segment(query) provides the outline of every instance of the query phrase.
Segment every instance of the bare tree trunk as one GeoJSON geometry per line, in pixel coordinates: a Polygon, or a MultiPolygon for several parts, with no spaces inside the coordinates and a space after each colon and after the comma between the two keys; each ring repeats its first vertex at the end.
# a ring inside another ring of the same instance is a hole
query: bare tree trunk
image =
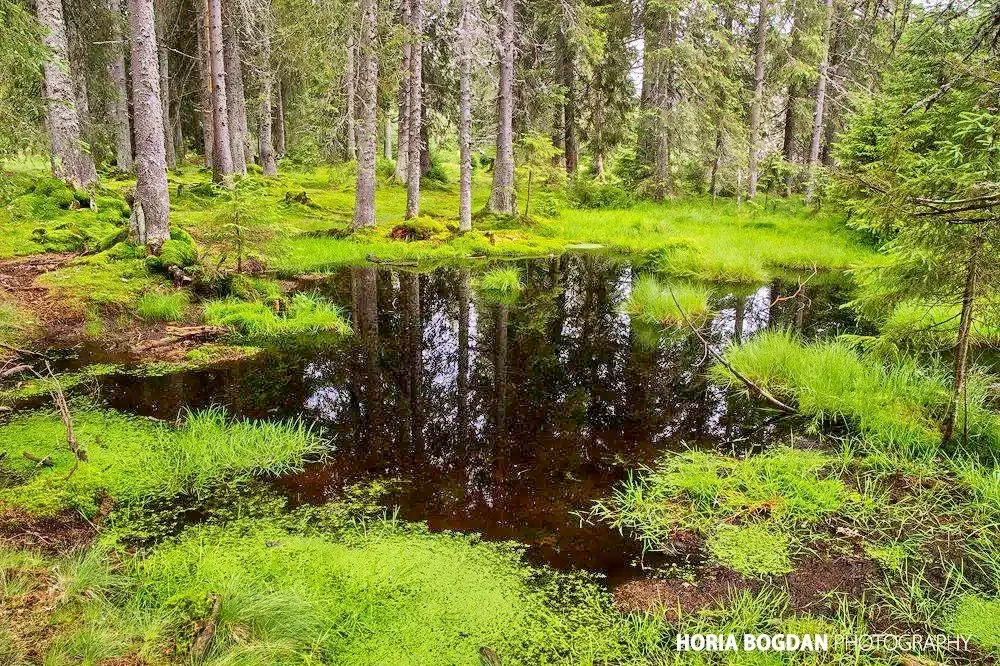
{"type": "Polygon", "coordinates": [[[356,160],[358,156],[356,122],[357,115],[355,105],[357,84],[355,70],[356,44],[352,33],[348,39],[345,79],[346,97],[346,133],[347,151],[349,160],[356,160]]]}
{"type": "Polygon", "coordinates": [[[37,0],[36,4],[40,24],[43,28],[43,43],[50,51],[51,55],[43,66],[46,101],[46,120],[50,134],[54,175],[77,188],[87,188],[96,183],[97,179],[96,167],[91,156],[82,146],[80,125],[73,85],[69,73],[66,28],[61,0],[37,0]]]}
{"type": "Polygon", "coordinates": [[[204,148],[205,166],[213,170],[214,134],[213,88],[208,31],[209,19],[204,3],[199,8],[200,21],[197,44],[198,48],[199,86],[199,100],[204,148]]]}
{"type": "Polygon", "coordinates": [[[576,175],[579,161],[576,128],[576,90],[575,81],[576,77],[575,66],[575,54],[568,48],[563,64],[564,68],[563,76],[566,89],[566,99],[564,107],[564,124],[565,166],[567,174],[576,175]]]}
{"type": "Polygon", "coordinates": [[[107,9],[111,17],[110,49],[106,70],[115,93],[114,98],[111,102],[111,119],[115,132],[116,162],[117,167],[125,172],[133,169],[132,135],[128,101],[128,87],[124,54],[124,35],[120,0],[108,0],[107,9]]]}
{"type": "Polygon", "coordinates": [[[172,101],[170,116],[171,117],[172,137],[173,144],[176,160],[179,162],[183,161],[185,154],[184,138],[182,125],[181,112],[181,99],[180,95],[176,89],[176,82],[175,87],[172,97],[172,101]]]}
{"type": "Polygon", "coordinates": [[[383,158],[387,161],[391,161],[393,156],[392,135],[392,124],[389,112],[386,110],[384,121],[383,154],[383,158]]]}
{"type": "Polygon", "coordinates": [[[513,137],[514,56],[515,22],[514,0],[500,0],[500,52],[497,136],[493,183],[488,208],[493,212],[510,215],[515,214],[515,199],[513,137]]]}
{"type": "Polygon", "coordinates": [[[422,29],[422,0],[410,0],[410,24],[409,37],[411,41],[408,114],[409,114],[408,132],[407,198],[405,218],[410,219],[420,215],[421,134],[422,112],[422,44],[423,40],[422,29]]]}
{"type": "Polygon", "coordinates": [[[260,121],[258,138],[260,159],[262,170],[264,176],[275,176],[277,172],[273,141],[272,96],[273,80],[273,71],[271,61],[270,22],[271,7],[269,3],[265,5],[263,18],[261,22],[261,72],[260,76],[261,94],[261,100],[259,113],[260,121]]]}
{"type": "Polygon", "coordinates": [[[170,106],[170,84],[169,51],[167,40],[167,23],[169,19],[169,13],[167,7],[168,0],[156,0],[155,5],[157,54],[158,60],[161,119],[164,135],[166,167],[172,169],[176,167],[176,157],[171,129],[170,106]]]}
{"type": "Polygon", "coordinates": [[[713,198],[717,198],[720,188],[719,177],[719,173],[721,169],[724,151],[724,134],[720,118],[716,132],[714,152],[714,160],[711,169],[709,190],[713,198]]]}
{"type": "Polygon", "coordinates": [[[225,18],[223,25],[223,52],[225,71],[229,137],[234,173],[245,176],[247,172],[247,141],[248,131],[246,105],[242,69],[242,58],[238,26],[239,17],[236,6],[227,1],[225,18]]]}
{"type": "Polygon", "coordinates": [[[145,221],[139,230],[139,241],[146,244],[155,254],[169,237],[169,197],[167,180],[163,117],[161,102],[155,18],[152,0],[129,0],[129,22],[131,38],[131,71],[133,102],[135,113],[136,153],[135,165],[136,179],[135,216],[145,221]]]}
{"type": "Polygon", "coordinates": [[[974,315],[974,305],[977,294],[978,264],[983,242],[982,235],[978,233],[973,240],[967,264],[960,322],[954,354],[954,367],[952,393],[942,427],[942,444],[949,444],[953,435],[959,403],[965,390],[968,362],[969,338],[974,315]]]}
{"type": "Polygon", "coordinates": [[[70,60],[70,71],[73,82],[74,94],[82,139],[89,144],[92,138],[92,127],[89,103],[88,80],[88,62],[89,61],[87,27],[83,24],[84,18],[81,14],[84,8],[78,6],[67,15],[68,41],[70,60]]]}
{"type": "Polygon", "coordinates": [[[284,93],[280,77],[277,80],[277,115],[276,138],[276,148],[279,157],[285,156],[286,150],[286,132],[284,108],[284,93]]]}
{"type": "Polygon", "coordinates": [[[677,35],[677,15],[673,10],[669,10],[663,20],[659,36],[659,47],[668,53],[666,61],[660,64],[661,75],[657,85],[659,120],[657,130],[657,147],[653,176],[660,199],[674,195],[674,188],[672,165],[672,154],[674,121],[677,93],[675,82],[675,61],[672,51],[677,35]]]}
{"type": "Polygon", "coordinates": [[[472,33],[473,27],[472,4],[473,0],[461,0],[459,31],[459,59],[460,75],[459,120],[460,176],[459,231],[468,231],[472,229],[471,216],[471,190],[472,168],[471,152],[472,96],[472,33]]]}
{"type": "Polygon", "coordinates": [[[755,55],[755,71],[754,80],[755,84],[750,113],[749,142],[749,160],[748,193],[749,197],[755,197],[757,193],[758,171],[758,148],[762,109],[764,98],[764,82],[765,76],[764,65],[768,20],[768,0],[759,0],[759,15],[756,33],[757,41],[755,55]]]}
{"type": "MultiPolygon", "coordinates": [[[[409,94],[410,63],[412,48],[411,40],[408,35],[403,45],[403,52],[401,62],[401,68],[400,87],[398,95],[399,102],[398,135],[395,171],[394,177],[398,183],[406,183],[409,158],[408,140],[409,136],[409,94]]],[[[402,24],[408,33],[410,29],[410,0],[402,0],[402,24]]]]}
{"type": "Polygon", "coordinates": [[[206,0],[209,29],[209,40],[210,59],[213,83],[212,95],[213,105],[213,180],[229,187],[233,184],[234,168],[229,129],[229,114],[227,100],[227,85],[224,55],[221,0],[206,0]]]}
{"type": "Polygon", "coordinates": [[[833,0],[825,0],[825,15],[823,39],[823,49],[819,69],[819,78],[817,84],[815,112],[814,116],[807,174],[807,182],[805,199],[808,204],[812,204],[815,196],[815,170],[819,163],[821,137],[824,129],[825,98],[829,63],[829,46],[833,12],[833,0]]]}
{"type": "MultiPolygon", "coordinates": [[[[784,160],[790,165],[794,162],[795,117],[794,108],[798,93],[797,90],[797,84],[789,84],[786,103],[784,123],[783,142],[782,152],[784,160]]],[[[786,196],[791,196],[793,187],[793,175],[790,168],[785,178],[786,196]]]]}
{"type": "Polygon", "coordinates": [[[358,154],[355,212],[352,229],[374,227],[376,222],[375,209],[375,181],[377,146],[377,130],[376,126],[378,70],[376,10],[376,0],[361,0],[360,5],[361,20],[359,53],[360,61],[359,99],[360,103],[360,137],[358,154]]]}

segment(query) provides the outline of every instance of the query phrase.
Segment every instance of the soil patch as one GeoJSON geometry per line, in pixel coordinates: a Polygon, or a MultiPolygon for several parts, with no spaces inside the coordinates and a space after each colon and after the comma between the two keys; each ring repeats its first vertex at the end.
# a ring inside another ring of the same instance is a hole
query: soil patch
{"type": "Polygon", "coordinates": [[[0,514],[0,546],[37,550],[47,554],[59,554],[89,544],[96,533],[97,525],[86,520],[78,513],[66,512],[51,516],[32,516],[19,511],[7,510],[0,514]]]}
{"type": "Polygon", "coordinates": [[[58,338],[64,338],[77,333],[83,322],[83,313],[68,306],[54,297],[50,290],[45,287],[36,284],[36,277],[60,268],[79,255],[72,253],[47,253],[0,261],[0,299],[9,301],[30,312],[49,335],[58,338]]]}
{"type": "Polygon", "coordinates": [[[677,579],[638,579],[626,582],[613,590],[615,605],[624,612],[638,612],[660,609],[669,620],[675,621],[681,616],[689,615],[705,609],[724,606],[733,596],[744,590],[753,590],[760,586],[760,581],[755,581],[725,567],[714,567],[703,572],[696,581],[690,582],[677,579]]]}

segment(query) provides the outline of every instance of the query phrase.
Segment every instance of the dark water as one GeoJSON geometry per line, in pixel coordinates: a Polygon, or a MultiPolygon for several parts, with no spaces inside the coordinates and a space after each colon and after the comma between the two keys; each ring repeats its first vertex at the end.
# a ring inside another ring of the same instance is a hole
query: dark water
{"type": "MultiPolygon", "coordinates": [[[[233,414],[258,418],[301,416],[323,427],[334,451],[328,463],[279,481],[279,487],[296,504],[336,498],[347,485],[385,477],[400,480],[386,500],[406,519],[427,521],[432,528],[478,532],[490,539],[516,540],[529,546],[529,558],[561,568],[584,568],[618,576],[639,556],[638,544],[602,526],[582,525],[572,512],[586,509],[632,469],[655,461],[658,451],[686,446],[751,447],[785,435],[792,425],[705,380],[710,362],[694,335],[659,338],[633,326],[619,308],[639,270],[596,254],[519,262],[527,289],[513,305],[495,305],[479,300],[469,269],[446,268],[423,274],[371,268],[346,269],[330,279],[307,284],[349,310],[357,335],[344,343],[303,353],[268,353],[252,360],[163,377],[103,377],[101,395],[112,407],[171,419],[183,408],[222,404],[233,414]]],[[[780,300],[796,291],[798,284],[777,282],[744,292],[719,295],[710,334],[719,346],[769,327],[792,327],[808,337],[830,334],[853,324],[839,305],[845,299],[838,286],[807,286],[804,298],[780,300]]]]}

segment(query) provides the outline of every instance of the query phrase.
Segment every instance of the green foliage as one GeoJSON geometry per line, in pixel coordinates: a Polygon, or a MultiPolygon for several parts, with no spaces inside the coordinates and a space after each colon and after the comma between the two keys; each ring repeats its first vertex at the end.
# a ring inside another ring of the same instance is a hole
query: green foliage
{"type": "Polygon", "coordinates": [[[789,555],[789,540],[786,535],[768,529],[760,525],[740,526],[721,524],[710,535],[707,541],[707,548],[717,560],[737,571],[746,575],[777,574],[787,573],[792,570],[789,555]]]}
{"type": "Polygon", "coordinates": [[[180,291],[165,293],[157,291],[153,291],[142,295],[136,303],[136,312],[140,318],[149,321],[178,322],[182,320],[190,301],[186,292],[180,291]]]}
{"type": "Polygon", "coordinates": [[[950,623],[949,629],[957,635],[966,636],[984,649],[995,653],[1000,652],[1000,599],[986,599],[975,596],[963,596],[959,602],[950,623]]]}
{"type": "Polygon", "coordinates": [[[279,313],[275,311],[274,305],[261,302],[246,302],[229,299],[210,301],[204,304],[204,320],[206,324],[230,327],[233,332],[232,337],[244,343],[263,344],[298,340],[309,341],[331,335],[337,336],[349,334],[351,329],[341,312],[336,306],[315,295],[302,293],[294,295],[286,310],[279,313]]]}
{"type": "Polygon", "coordinates": [[[496,268],[488,271],[479,278],[479,290],[488,301],[496,303],[511,303],[517,300],[523,288],[520,271],[516,268],[510,267],[506,268],[496,268]]]}
{"type": "MultiPolygon", "coordinates": [[[[786,332],[766,332],[743,344],[727,349],[726,358],[737,370],[756,383],[775,394],[794,398],[801,413],[814,418],[817,422],[845,419],[866,436],[884,445],[931,450],[937,449],[941,438],[939,428],[948,400],[948,381],[942,373],[920,368],[912,361],[888,361],[872,355],[860,355],[844,342],[805,343],[786,332]]],[[[991,449],[1000,446],[1000,424],[986,405],[985,387],[973,377],[959,418],[963,423],[967,415],[970,441],[991,449]]],[[[711,372],[715,378],[735,388],[744,388],[725,368],[716,365],[711,372]]]]}
{"type": "Polygon", "coordinates": [[[252,277],[237,273],[229,277],[228,288],[229,295],[239,300],[260,302],[270,304],[283,299],[283,294],[280,286],[277,282],[261,278],[252,277]]]}
{"type": "Polygon", "coordinates": [[[5,477],[20,480],[0,490],[0,506],[20,508],[36,514],[53,513],[70,507],[90,515],[96,512],[100,493],[107,493],[117,501],[140,504],[155,498],[196,491],[219,480],[281,474],[300,469],[304,460],[322,455],[321,439],[301,422],[276,423],[272,422],[231,421],[221,409],[187,413],[181,425],[176,427],[95,407],[87,402],[71,404],[75,434],[80,447],[86,451],[86,460],[78,461],[65,442],[65,428],[56,414],[44,411],[22,414],[0,427],[0,450],[8,453],[2,462],[5,477]],[[40,467],[21,456],[25,450],[40,458],[50,457],[54,467],[40,467]]]}
{"type": "Polygon", "coordinates": [[[685,325],[684,316],[693,324],[703,323],[710,313],[709,301],[710,291],[705,287],[684,283],[664,284],[651,275],[643,275],[634,283],[629,297],[622,305],[623,310],[640,323],[655,326],[665,326],[680,327],[685,325]]]}
{"type": "Polygon", "coordinates": [[[610,183],[603,183],[580,176],[570,182],[567,194],[569,200],[575,207],[585,209],[617,209],[628,208],[634,205],[635,201],[631,194],[618,185],[610,183]]]}

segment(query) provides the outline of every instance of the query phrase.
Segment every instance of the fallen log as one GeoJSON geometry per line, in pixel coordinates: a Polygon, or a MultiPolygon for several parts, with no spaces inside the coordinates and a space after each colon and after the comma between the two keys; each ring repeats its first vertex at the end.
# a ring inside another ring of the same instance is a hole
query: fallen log
{"type": "Polygon", "coordinates": [[[220,336],[229,332],[228,327],[218,326],[192,326],[190,327],[168,327],[164,330],[166,334],[164,337],[138,344],[134,347],[134,351],[138,353],[147,352],[175,345],[180,343],[193,341],[198,342],[213,340],[220,336]]]}
{"type": "Polygon", "coordinates": [[[30,366],[23,364],[19,364],[9,368],[0,371],[0,378],[6,378],[14,375],[23,373],[31,370],[30,366]]]}

